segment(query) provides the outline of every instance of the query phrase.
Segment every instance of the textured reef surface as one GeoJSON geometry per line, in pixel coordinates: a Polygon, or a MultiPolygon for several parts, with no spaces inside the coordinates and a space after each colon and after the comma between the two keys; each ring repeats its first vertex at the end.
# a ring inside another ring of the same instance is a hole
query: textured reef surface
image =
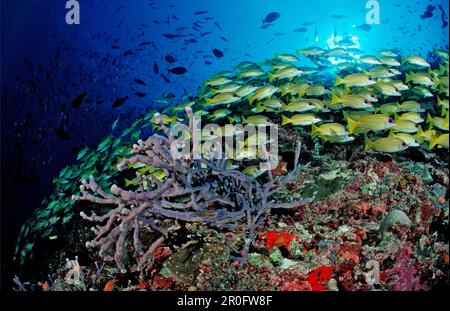
{"type": "Polygon", "coordinates": [[[362,55],[362,51],[350,48],[321,49],[313,47],[297,51],[300,56],[281,54],[260,64],[245,62],[208,80],[197,95],[162,112],[150,111],[121,133],[116,133],[117,122],[112,125],[112,133],[93,150],[86,148],[78,154],[78,164],[64,168],[54,182],[56,189],[23,227],[16,251],[16,261],[21,272],[14,280],[16,290],[240,290],[323,291],[387,290],[404,291],[449,288],[448,200],[449,176],[448,161],[448,51],[436,51],[426,60],[419,56],[402,57],[396,51],[383,51],[377,56],[362,55]],[[271,142],[247,136],[243,147],[216,160],[210,156],[218,153],[211,142],[225,134],[221,130],[225,124],[279,125],[278,142],[279,161],[275,168],[262,169],[257,156],[269,155],[271,142]],[[189,131],[180,135],[190,143],[199,116],[220,126],[201,137],[202,157],[174,158],[170,150],[176,139],[170,129],[179,122],[187,123],[189,131]],[[297,66],[303,58],[316,67],[297,66]]]}

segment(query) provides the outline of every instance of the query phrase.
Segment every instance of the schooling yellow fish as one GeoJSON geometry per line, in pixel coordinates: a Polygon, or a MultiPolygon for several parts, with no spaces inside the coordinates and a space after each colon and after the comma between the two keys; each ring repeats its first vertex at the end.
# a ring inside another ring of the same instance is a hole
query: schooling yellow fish
{"type": "Polygon", "coordinates": [[[338,123],[327,123],[319,126],[312,124],[312,128],[311,135],[314,138],[318,136],[347,136],[348,132],[346,131],[345,126],[338,123]]]}
{"type": "Polygon", "coordinates": [[[428,114],[426,122],[431,126],[440,129],[440,130],[449,131],[449,115],[448,112],[445,118],[435,117],[433,117],[429,114],[428,114]]]}
{"type": "Polygon", "coordinates": [[[376,140],[372,141],[367,137],[365,137],[365,151],[374,150],[387,153],[395,153],[400,152],[405,150],[409,148],[408,144],[401,139],[399,138],[387,137],[389,138],[380,138],[376,140]]]}
{"type": "Polygon", "coordinates": [[[433,137],[437,135],[439,133],[435,130],[431,130],[423,131],[422,127],[419,124],[418,131],[414,136],[418,142],[420,144],[421,144],[425,142],[430,142],[432,138],[433,137]]]}
{"type": "Polygon", "coordinates": [[[220,93],[215,96],[212,98],[206,98],[206,102],[205,106],[209,107],[210,106],[214,106],[228,104],[234,103],[240,101],[241,99],[237,94],[228,92],[226,93],[220,93]]]}
{"type": "Polygon", "coordinates": [[[386,130],[391,128],[395,126],[394,120],[390,117],[386,115],[380,114],[373,114],[363,117],[357,121],[352,120],[351,118],[347,118],[348,126],[348,132],[351,134],[356,132],[360,133],[365,133],[369,131],[373,131],[376,132],[386,130]]]}
{"type": "Polygon", "coordinates": [[[437,145],[444,148],[449,149],[449,134],[447,133],[448,134],[444,134],[437,136],[437,135],[432,137],[430,141],[429,148],[430,150],[434,148],[437,145]]]}
{"type": "Polygon", "coordinates": [[[425,121],[419,113],[413,112],[408,112],[400,115],[395,114],[395,121],[399,120],[408,120],[413,122],[417,124],[419,124],[425,121]]]}
{"type": "Polygon", "coordinates": [[[373,85],[377,82],[367,74],[353,74],[348,76],[344,78],[337,76],[335,85],[337,86],[343,84],[344,84],[349,87],[364,87],[368,86],[373,85]]]}
{"type": "Polygon", "coordinates": [[[317,123],[321,121],[321,119],[312,114],[298,114],[300,115],[295,115],[289,118],[283,115],[282,116],[282,125],[284,126],[290,124],[294,125],[295,126],[306,126],[311,125],[317,123]]]}
{"type": "Polygon", "coordinates": [[[419,144],[416,139],[416,137],[410,134],[404,133],[395,133],[395,132],[391,130],[389,137],[394,138],[398,138],[402,140],[406,143],[407,143],[409,147],[418,147],[419,145],[419,144]]]}
{"type": "Polygon", "coordinates": [[[412,65],[414,65],[422,67],[431,67],[431,66],[425,59],[420,56],[414,55],[410,55],[412,56],[404,57],[402,59],[402,63],[406,63],[412,65]]]}

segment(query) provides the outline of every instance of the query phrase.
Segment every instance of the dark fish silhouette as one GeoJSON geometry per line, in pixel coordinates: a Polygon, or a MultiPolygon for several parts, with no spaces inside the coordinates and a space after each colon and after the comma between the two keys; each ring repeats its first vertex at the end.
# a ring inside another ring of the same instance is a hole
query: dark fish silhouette
{"type": "Polygon", "coordinates": [[[144,41],[146,42],[142,42],[139,46],[141,47],[153,44],[153,42],[149,41],[144,41]]]}
{"type": "Polygon", "coordinates": [[[272,12],[268,14],[263,21],[264,24],[268,23],[272,23],[280,18],[280,13],[276,12],[272,12]]]}
{"type": "Polygon", "coordinates": [[[169,54],[165,56],[165,60],[169,63],[175,63],[176,61],[176,59],[171,55],[169,54]]]}
{"type": "Polygon", "coordinates": [[[302,26],[306,27],[312,25],[316,23],[315,21],[305,21],[307,22],[303,22],[302,25],[302,26]]]}
{"type": "Polygon", "coordinates": [[[229,42],[225,37],[221,36],[220,39],[226,42],[229,42]]]}
{"type": "Polygon", "coordinates": [[[169,72],[176,75],[182,75],[186,73],[187,73],[187,69],[183,67],[177,67],[169,69],[168,68],[168,72],[169,72]]]}
{"type": "Polygon", "coordinates": [[[167,33],[162,35],[164,36],[164,37],[168,39],[173,39],[177,38],[184,37],[184,35],[174,34],[167,33]]]}
{"type": "Polygon", "coordinates": [[[347,16],[338,14],[334,15],[331,15],[331,18],[336,19],[342,19],[347,18],[347,16]]]}
{"type": "Polygon", "coordinates": [[[88,93],[84,92],[83,93],[77,96],[73,101],[71,105],[72,108],[76,108],[80,107],[84,100],[87,94],[88,93]]]}
{"type": "Polygon", "coordinates": [[[170,80],[162,73],[161,72],[161,76],[166,83],[170,83],[170,80]]]}
{"type": "Polygon", "coordinates": [[[147,94],[142,92],[135,92],[135,95],[139,97],[143,97],[147,96],[147,94]]]}
{"type": "Polygon", "coordinates": [[[62,140],[66,141],[70,140],[71,137],[70,137],[69,133],[67,133],[64,127],[64,124],[61,124],[60,128],[57,129],[55,133],[56,133],[56,136],[62,140]]]}
{"type": "Polygon", "coordinates": [[[356,27],[358,30],[365,31],[367,32],[371,30],[373,28],[368,24],[363,24],[361,25],[360,25],[356,27]]]}
{"type": "Polygon", "coordinates": [[[208,11],[198,11],[193,14],[197,15],[202,15],[208,13],[208,11]]]}
{"type": "Polygon", "coordinates": [[[112,105],[112,108],[116,108],[124,104],[129,98],[127,95],[126,97],[117,99],[112,105]]]}
{"type": "Polygon", "coordinates": [[[423,19],[433,18],[431,17],[433,17],[433,13],[436,7],[432,5],[428,5],[425,12],[420,16],[422,20],[423,19]]]}
{"type": "Polygon", "coordinates": [[[218,29],[222,30],[222,28],[218,22],[213,23],[216,25],[218,29]]]}
{"type": "Polygon", "coordinates": [[[295,32],[304,33],[308,31],[309,30],[305,27],[301,27],[301,28],[294,29],[293,31],[295,32]]]}
{"type": "Polygon", "coordinates": [[[441,14],[442,28],[446,28],[449,24],[448,23],[448,18],[444,10],[441,5],[438,4],[439,10],[440,8],[441,14]]]}
{"type": "Polygon", "coordinates": [[[216,56],[218,58],[222,58],[224,55],[225,54],[221,51],[215,48],[212,50],[212,51],[215,57],[216,56]]]}
{"type": "Polygon", "coordinates": [[[156,61],[154,63],[153,69],[155,74],[159,74],[159,67],[156,61]]]}
{"type": "Polygon", "coordinates": [[[134,82],[138,84],[146,86],[146,84],[143,80],[136,78],[134,78],[134,82]]]}

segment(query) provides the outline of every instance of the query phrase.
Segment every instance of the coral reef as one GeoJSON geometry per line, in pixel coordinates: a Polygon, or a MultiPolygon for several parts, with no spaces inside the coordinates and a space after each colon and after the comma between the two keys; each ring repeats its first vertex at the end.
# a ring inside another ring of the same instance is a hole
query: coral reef
{"type": "MultiPolygon", "coordinates": [[[[81,185],[81,196],[73,196],[73,200],[83,200],[98,204],[112,205],[117,206],[101,217],[94,214],[88,217],[83,211],[81,215],[84,219],[102,224],[92,229],[96,235],[95,239],[87,243],[87,247],[99,247],[102,258],[110,248],[114,248],[114,259],[121,272],[125,273],[127,268],[123,261],[124,252],[130,234],[133,238],[133,246],[139,257],[137,269],[142,270],[148,263],[155,249],[171,234],[181,228],[180,222],[195,222],[204,223],[212,227],[234,231],[239,230],[244,232],[243,240],[245,244],[241,253],[241,263],[245,262],[250,245],[255,236],[256,229],[274,209],[293,208],[309,203],[310,199],[283,204],[272,202],[271,198],[281,186],[287,183],[298,174],[299,166],[300,148],[297,148],[294,169],[290,174],[282,177],[273,175],[269,172],[269,180],[263,184],[239,171],[226,169],[227,158],[217,160],[195,159],[192,150],[190,156],[178,159],[171,154],[171,149],[177,142],[160,118],[156,113],[157,124],[162,127],[166,137],[155,134],[144,141],[139,141],[133,147],[133,156],[118,163],[118,170],[122,171],[138,163],[164,171],[166,176],[162,182],[152,176],[148,178],[143,177],[137,191],[127,191],[113,184],[110,193],[105,192],[95,181],[93,175],[81,185]],[[143,230],[158,233],[162,236],[153,241],[145,251],[141,238],[143,230]]],[[[191,138],[194,134],[195,120],[191,108],[186,109],[189,118],[191,138]]]]}

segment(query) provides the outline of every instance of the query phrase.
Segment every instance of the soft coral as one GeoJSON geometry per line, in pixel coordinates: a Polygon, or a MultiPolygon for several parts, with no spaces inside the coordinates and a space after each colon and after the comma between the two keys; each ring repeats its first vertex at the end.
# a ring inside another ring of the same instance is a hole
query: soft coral
{"type": "Polygon", "coordinates": [[[308,281],[311,285],[313,291],[325,291],[326,289],[324,285],[324,283],[326,283],[331,279],[333,271],[333,267],[328,267],[324,266],[316,269],[311,272],[308,277],[308,281]]]}
{"type": "Polygon", "coordinates": [[[271,249],[276,246],[279,247],[283,246],[288,250],[290,250],[290,244],[293,239],[298,237],[297,235],[288,233],[283,231],[284,232],[281,232],[269,231],[264,234],[262,234],[258,237],[266,239],[265,240],[266,246],[270,249],[271,249]]]}

